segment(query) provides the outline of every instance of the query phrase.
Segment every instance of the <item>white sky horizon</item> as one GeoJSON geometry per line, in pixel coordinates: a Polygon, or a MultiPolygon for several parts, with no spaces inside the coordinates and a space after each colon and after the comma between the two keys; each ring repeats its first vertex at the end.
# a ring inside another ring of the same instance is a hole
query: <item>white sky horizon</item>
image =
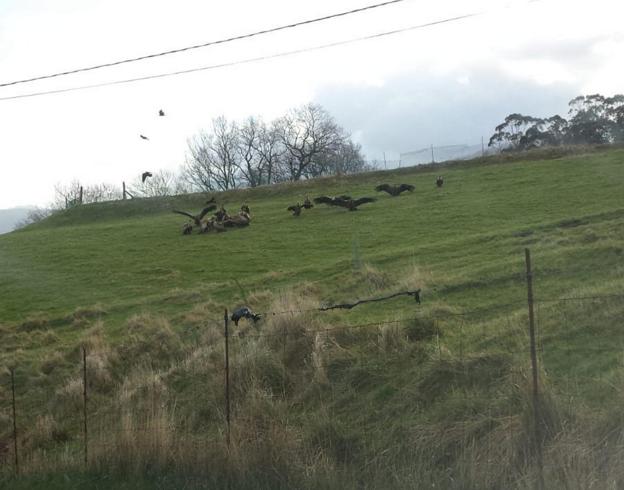
{"type": "MultiPolygon", "coordinates": [[[[184,161],[187,140],[221,114],[239,121],[253,114],[269,121],[296,106],[310,102],[321,103],[362,146],[368,159],[395,159],[402,153],[433,145],[474,144],[490,136],[494,128],[511,111],[540,116],[566,113],[568,100],[577,95],[599,92],[608,95],[624,92],[624,29],[620,27],[624,6],[615,0],[595,0],[591,5],[575,0],[508,1],[485,0],[424,2],[411,0],[376,10],[256,38],[112,68],[9,87],[0,87],[1,97],[210,65],[333,42],[480,11],[489,12],[479,17],[378,39],[287,57],[158,80],[15,100],[0,100],[0,209],[28,205],[44,206],[53,199],[54,185],[77,179],[85,184],[130,182],[144,170],[177,170],[184,161]],[[138,134],[149,135],[150,141],[142,141],[138,134]],[[157,117],[161,108],[168,116],[157,117]]],[[[284,0],[209,2],[191,0],[174,2],[139,0],[135,2],[78,0],[0,0],[0,83],[200,43],[369,5],[375,0],[321,0],[311,4],[284,0]]]]}

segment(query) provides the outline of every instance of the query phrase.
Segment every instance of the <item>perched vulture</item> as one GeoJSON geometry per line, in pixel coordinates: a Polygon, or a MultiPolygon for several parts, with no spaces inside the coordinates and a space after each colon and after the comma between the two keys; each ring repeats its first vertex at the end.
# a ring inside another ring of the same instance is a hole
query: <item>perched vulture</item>
{"type": "Polygon", "coordinates": [[[214,215],[217,222],[221,222],[228,218],[230,218],[229,217],[226,210],[223,205],[219,208],[219,209],[214,215]]]}
{"type": "Polygon", "coordinates": [[[314,205],[307,196],[306,198],[302,206],[302,207],[306,209],[310,209],[315,206],[314,205]]]}
{"type": "Polygon", "coordinates": [[[165,114],[163,110],[161,108],[158,113],[158,114],[160,117],[165,116],[165,114]]]}
{"type": "Polygon", "coordinates": [[[249,214],[244,211],[240,211],[237,215],[227,216],[222,222],[223,226],[228,227],[244,227],[249,225],[251,218],[249,214]]]}
{"type": "Polygon", "coordinates": [[[148,137],[143,135],[144,134],[140,134],[140,138],[144,140],[149,140],[149,138],[148,137]]]}
{"type": "Polygon", "coordinates": [[[249,308],[245,307],[241,307],[234,311],[231,316],[231,320],[238,326],[238,322],[243,318],[254,321],[254,324],[261,319],[261,315],[253,313],[249,308]]]}
{"type": "Polygon", "coordinates": [[[190,223],[185,223],[182,228],[182,231],[183,235],[187,235],[191,234],[193,229],[193,225],[190,223]]]}
{"type": "Polygon", "coordinates": [[[200,214],[196,215],[191,214],[183,211],[173,210],[174,213],[180,214],[189,217],[197,226],[202,227],[202,223],[201,221],[207,213],[215,209],[217,205],[212,205],[203,209],[200,214]]]}
{"type": "Polygon", "coordinates": [[[363,204],[375,202],[376,198],[364,197],[357,199],[353,199],[348,196],[340,196],[333,198],[326,196],[321,196],[314,199],[314,202],[318,203],[327,204],[333,206],[339,206],[344,207],[352,211],[356,211],[358,206],[363,204]]]}
{"type": "Polygon", "coordinates": [[[247,204],[243,204],[240,209],[241,209],[241,211],[249,215],[250,215],[250,209],[248,205],[247,204]]]}
{"type": "Polygon", "coordinates": [[[409,184],[392,185],[386,184],[381,184],[374,189],[378,192],[386,192],[392,196],[399,196],[402,192],[407,191],[412,192],[415,187],[409,184]]]}
{"type": "Polygon", "coordinates": [[[287,208],[288,211],[291,211],[293,216],[298,216],[300,215],[302,210],[305,207],[298,203],[295,205],[293,205],[287,208]]]}
{"type": "Polygon", "coordinates": [[[142,178],[142,182],[143,184],[146,180],[148,178],[153,176],[151,172],[143,172],[141,178],[142,178]]]}
{"type": "Polygon", "coordinates": [[[442,187],[444,182],[442,176],[438,176],[436,179],[436,184],[438,188],[442,187]]]}

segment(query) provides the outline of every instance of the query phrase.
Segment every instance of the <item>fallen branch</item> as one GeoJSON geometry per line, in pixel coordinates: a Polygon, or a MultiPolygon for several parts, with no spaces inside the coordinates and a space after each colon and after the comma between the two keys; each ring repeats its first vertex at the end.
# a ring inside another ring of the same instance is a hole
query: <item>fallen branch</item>
{"type": "Polygon", "coordinates": [[[319,308],[319,311],[325,311],[333,309],[351,309],[361,304],[373,302],[384,301],[395,297],[402,296],[413,296],[416,302],[419,304],[421,303],[420,298],[420,289],[413,291],[406,291],[397,293],[384,297],[361,300],[354,303],[347,303],[328,306],[319,308]]]}

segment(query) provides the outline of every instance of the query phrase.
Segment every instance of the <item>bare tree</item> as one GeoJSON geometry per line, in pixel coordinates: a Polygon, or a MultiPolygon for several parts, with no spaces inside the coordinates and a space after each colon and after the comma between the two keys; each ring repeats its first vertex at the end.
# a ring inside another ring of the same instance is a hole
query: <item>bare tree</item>
{"type": "Polygon", "coordinates": [[[262,153],[256,149],[260,146],[261,128],[261,122],[252,116],[247,119],[240,127],[238,131],[238,141],[237,150],[239,155],[238,166],[242,178],[249,187],[256,187],[262,184],[264,179],[265,163],[262,153]]]}
{"type": "Polygon", "coordinates": [[[362,153],[361,145],[352,141],[349,137],[337,144],[335,148],[330,152],[321,155],[317,160],[320,164],[322,174],[336,174],[340,175],[347,174],[352,174],[370,170],[374,167],[368,165],[362,153]]]}
{"type": "Polygon", "coordinates": [[[121,198],[121,190],[115,186],[111,184],[104,183],[87,186],[83,186],[78,180],[74,180],[68,184],[63,184],[59,183],[55,185],[55,197],[51,207],[54,209],[66,209],[77,205],[98,202],[116,200],[121,198]]]}
{"type": "Polygon", "coordinates": [[[255,150],[261,157],[264,170],[265,183],[270,184],[276,182],[278,175],[278,168],[280,159],[284,153],[284,148],[280,141],[279,132],[279,121],[273,121],[268,125],[260,120],[258,131],[258,137],[255,142],[255,150]]]}
{"type": "Polygon", "coordinates": [[[25,218],[19,221],[15,224],[13,229],[17,230],[34,223],[41,221],[46,218],[52,215],[56,211],[52,209],[36,207],[36,208],[29,210],[25,218]]]}
{"type": "Polygon", "coordinates": [[[187,181],[194,186],[202,190],[225,190],[236,187],[238,178],[238,131],[236,125],[228,122],[224,115],[213,120],[211,134],[203,131],[188,141],[189,152],[184,169],[184,174],[187,181]]]}
{"type": "Polygon", "coordinates": [[[325,154],[332,153],[345,138],[344,132],[324,108],[315,104],[309,104],[292,110],[279,121],[279,138],[285,149],[285,154],[281,161],[283,168],[291,180],[296,181],[308,175],[316,159],[325,154]]]}

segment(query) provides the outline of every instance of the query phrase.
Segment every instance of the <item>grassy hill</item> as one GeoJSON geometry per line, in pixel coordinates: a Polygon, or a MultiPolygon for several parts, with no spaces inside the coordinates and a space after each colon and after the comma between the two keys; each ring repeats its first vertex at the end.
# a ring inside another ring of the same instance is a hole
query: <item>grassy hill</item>
{"type": "MultiPolygon", "coordinates": [[[[0,238],[0,366],[16,366],[24,431],[22,443],[34,473],[53,476],[32,476],[6,485],[64,485],[55,475],[69,471],[77,487],[115,467],[114,486],[129,481],[149,487],[178,478],[199,486],[193,478],[209,467],[208,487],[229,480],[239,487],[407,487],[427,483],[448,488],[496,488],[533,482],[527,378],[525,247],[532,249],[541,344],[545,444],[547,448],[547,479],[554,488],[572,480],[622,483],[618,450],[598,454],[592,444],[613,430],[620,396],[623,299],[624,284],[624,149],[601,149],[577,153],[540,153],[505,159],[490,158],[443,166],[412,168],[226,192],[216,196],[231,212],[246,201],[254,217],[250,227],[217,234],[181,236],[182,218],[171,209],[200,210],[207,195],[114,202],[78,207],[0,238]],[[234,455],[223,450],[222,310],[244,304],[268,314],[256,329],[242,321],[233,342],[234,455]],[[88,345],[92,419],[98,424],[93,450],[99,458],[87,474],[80,473],[80,345],[88,345]],[[319,206],[292,218],[285,208],[308,196],[344,194],[379,197],[356,212],[319,206]],[[385,294],[421,287],[423,304],[404,297],[343,311],[270,314],[385,294]],[[383,181],[413,183],[417,190],[396,198],[374,193],[374,186],[383,181]],[[202,458],[188,444],[191,433],[202,445],[202,458]],[[573,463],[583,450],[591,453],[586,466],[573,463]],[[565,452],[560,445],[576,440],[578,448],[565,452]],[[442,172],[445,186],[437,190],[433,180],[442,172]],[[595,298],[575,301],[552,301],[564,297],[595,298]],[[508,466],[508,473],[492,462],[497,458],[508,466]],[[590,462],[603,461],[599,476],[590,462]],[[121,428],[132,427],[132,440],[121,428]],[[133,431],[147,424],[149,432],[133,431]]],[[[8,373],[0,374],[0,450],[10,434],[8,373]]]]}

